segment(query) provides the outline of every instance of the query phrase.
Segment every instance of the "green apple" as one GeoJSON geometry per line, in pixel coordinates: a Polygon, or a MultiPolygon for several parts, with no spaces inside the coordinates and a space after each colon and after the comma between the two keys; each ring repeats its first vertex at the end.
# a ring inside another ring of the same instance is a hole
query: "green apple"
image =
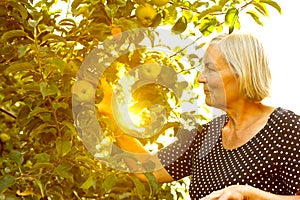
{"type": "Polygon", "coordinates": [[[95,89],[93,85],[89,82],[86,80],[78,80],[80,81],[76,81],[72,87],[72,93],[75,94],[80,102],[89,102],[93,100],[95,95],[95,89]]]}
{"type": "Polygon", "coordinates": [[[161,71],[161,66],[157,63],[153,61],[148,61],[144,65],[143,64],[139,70],[138,75],[141,80],[155,80],[157,78],[161,71]]]}
{"type": "Polygon", "coordinates": [[[5,133],[1,133],[0,135],[0,139],[2,142],[6,142],[10,140],[10,135],[9,135],[5,133]]]}
{"type": "Polygon", "coordinates": [[[157,14],[157,12],[152,5],[146,3],[143,5],[139,5],[136,9],[135,14],[137,18],[140,22],[142,25],[147,27],[151,25],[157,14]]]}
{"type": "Polygon", "coordinates": [[[162,6],[166,5],[169,1],[170,0],[152,0],[149,2],[153,5],[155,5],[159,7],[162,6]]]}

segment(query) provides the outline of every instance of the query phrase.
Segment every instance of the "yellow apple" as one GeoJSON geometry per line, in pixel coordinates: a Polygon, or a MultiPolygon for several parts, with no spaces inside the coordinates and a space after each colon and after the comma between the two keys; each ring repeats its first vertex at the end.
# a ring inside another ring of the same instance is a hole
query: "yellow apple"
{"type": "Polygon", "coordinates": [[[93,100],[95,95],[95,89],[93,85],[89,82],[86,80],[78,80],[80,81],[76,81],[72,87],[72,93],[76,95],[79,101],[84,102],[88,102],[93,100]]]}
{"type": "Polygon", "coordinates": [[[162,6],[166,5],[169,1],[170,0],[152,0],[149,2],[153,5],[155,5],[159,7],[162,6]]]}
{"type": "Polygon", "coordinates": [[[155,80],[157,78],[161,71],[161,67],[157,62],[153,61],[146,61],[144,65],[143,64],[139,70],[139,71],[138,75],[141,80],[155,80]]]}
{"type": "Polygon", "coordinates": [[[147,26],[147,27],[151,25],[157,14],[157,12],[153,6],[147,3],[143,4],[145,5],[139,5],[136,9],[135,14],[137,18],[143,26],[147,26]]]}
{"type": "Polygon", "coordinates": [[[5,133],[1,133],[0,135],[0,139],[2,142],[6,142],[10,140],[10,135],[9,135],[5,133]]]}

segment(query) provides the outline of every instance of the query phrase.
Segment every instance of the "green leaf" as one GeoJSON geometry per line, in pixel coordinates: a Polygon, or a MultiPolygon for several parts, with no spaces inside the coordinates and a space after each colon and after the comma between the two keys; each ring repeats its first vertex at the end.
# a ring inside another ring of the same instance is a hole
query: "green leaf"
{"type": "Polygon", "coordinates": [[[28,34],[22,30],[10,30],[12,31],[8,31],[3,34],[1,38],[1,41],[6,41],[15,37],[26,37],[28,34]]]}
{"type": "Polygon", "coordinates": [[[45,188],[41,181],[38,179],[34,179],[34,180],[36,184],[36,186],[37,184],[40,190],[42,198],[43,197],[45,196],[45,188]]]}
{"type": "Polygon", "coordinates": [[[39,33],[48,32],[49,32],[53,31],[54,27],[52,26],[48,26],[45,24],[40,24],[39,23],[38,28],[39,33]]]}
{"type": "Polygon", "coordinates": [[[75,10],[73,10],[73,15],[76,17],[80,15],[82,15],[84,18],[89,16],[89,11],[88,6],[84,5],[86,6],[82,6],[78,8],[75,10]]]}
{"type": "Polygon", "coordinates": [[[164,9],[164,14],[165,14],[163,18],[164,18],[164,23],[167,24],[174,24],[174,21],[177,19],[178,11],[177,11],[175,6],[171,6],[164,9]]]}
{"type": "Polygon", "coordinates": [[[18,151],[14,150],[13,150],[9,153],[8,157],[13,161],[16,162],[19,166],[24,162],[24,158],[22,153],[18,151]]]}
{"type": "Polygon", "coordinates": [[[240,28],[241,25],[239,20],[237,20],[235,24],[235,28],[237,29],[241,29],[240,28]]]}
{"type": "Polygon", "coordinates": [[[72,147],[72,142],[70,141],[65,139],[57,138],[56,143],[56,149],[59,155],[64,156],[69,153],[72,147]]]}
{"type": "Polygon", "coordinates": [[[34,157],[34,159],[38,160],[35,162],[37,163],[46,163],[50,162],[50,155],[46,153],[39,153],[41,154],[36,154],[34,157]]]}
{"type": "Polygon", "coordinates": [[[254,11],[247,11],[246,13],[250,15],[255,21],[256,23],[262,26],[263,26],[263,22],[261,20],[260,22],[259,15],[254,11]]]}
{"type": "Polygon", "coordinates": [[[4,72],[8,74],[10,73],[14,73],[12,74],[19,72],[29,71],[33,71],[34,69],[34,65],[30,64],[32,63],[26,62],[20,62],[22,63],[18,62],[20,63],[14,63],[10,65],[10,66],[6,68],[4,72]]]}
{"type": "Polygon", "coordinates": [[[46,108],[36,107],[29,113],[28,118],[29,118],[33,117],[41,113],[45,113],[46,112],[47,113],[52,112],[46,108]]]}
{"type": "Polygon", "coordinates": [[[94,182],[94,177],[90,175],[88,179],[79,187],[83,189],[88,189],[93,185],[95,181],[94,182]]]}
{"type": "Polygon", "coordinates": [[[46,170],[53,170],[54,166],[52,163],[35,163],[33,167],[35,170],[41,169],[46,170]]]}
{"type": "Polygon", "coordinates": [[[116,174],[111,174],[105,177],[105,178],[102,186],[106,193],[110,191],[111,189],[115,184],[117,180],[116,176],[114,175],[116,174]]]}
{"type": "Polygon", "coordinates": [[[189,6],[190,8],[192,4],[190,4],[192,3],[188,1],[184,1],[182,5],[185,7],[189,8],[189,6]]]}
{"type": "Polygon", "coordinates": [[[116,24],[118,24],[122,29],[123,30],[131,30],[137,28],[138,28],[138,23],[135,21],[130,19],[122,18],[120,19],[116,19],[115,22],[116,20],[116,24]]]}
{"type": "Polygon", "coordinates": [[[6,175],[0,178],[0,194],[5,191],[12,185],[15,183],[15,177],[14,177],[10,175],[6,175]]]}
{"type": "Polygon", "coordinates": [[[79,5],[83,3],[82,0],[73,0],[71,6],[72,9],[76,9],[79,5]]]}
{"type": "Polygon", "coordinates": [[[58,102],[60,103],[56,102],[53,102],[53,107],[56,111],[58,108],[64,108],[65,109],[69,108],[69,104],[64,102],[58,102]]]}
{"type": "Polygon", "coordinates": [[[20,125],[24,126],[24,130],[26,134],[31,132],[32,130],[38,126],[43,123],[39,118],[34,118],[36,117],[32,118],[28,120],[27,120],[26,124],[23,125],[23,124],[20,125]]]}
{"type": "Polygon", "coordinates": [[[222,7],[218,5],[215,5],[203,11],[197,16],[198,20],[199,20],[208,15],[211,14],[218,12],[221,12],[222,11],[222,7]]]}
{"type": "Polygon", "coordinates": [[[278,3],[271,0],[260,0],[261,3],[264,3],[269,5],[276,9],[281,15],[282,13],[282,12],[281,8],[278,3]]]}
{"type": "Polygon", "coordinates": [[[61,93],[60,92],[60,91],[56,85],[52,83],[53,84],[49,84],[45,82],[41,82],[39,85],[40,87],[40,91],[42,94],[44,100],[45,98],[45,97],[53,95],[61,93]]]}
{"type": "Polygon", "coordinates": [[[0,16],[6,16],[7,12],[7,10],[5,6],[0,6],[0,16]]]}
{"type": "Polygon", "coordinates": [[[27,9],[22,5],[17,3],[17,2],[12,1],[8,1],[6,2],[19,12],[23,20],[24,18],[24,20],[27,19],[28,15],[27,9]]]}
{"type": "Polygon", "coordinates": [[[73,134],[73,135],[77,136],[77,131],[74,125],[74,124],[69,121],[66,120],[61,123],[68,128],[73,134]]]}
{"type": "Polygon", "coordinates": [[[31,27],[36,28],[41,20],[43,19],[43,18],[42,14],[40,17],[39,15],[39,18],[35,20],[33,19],[28,19],[28,23],[31,27]]]}
{"type": "Polygon", "coordinates": [[[176,33],[180,33],[184,32],[187,27],[187,21],[185,17],[180,17],[176,22],[172,28],[172,31],[176,33]]]}
{"type": "Polygon", "coordinates": [[[191,22],[193,18],[193,12],[189,10],[183,10],[182,13],[182,15],[186,18],[187,22],[191,22]]]}
{"type": "Polygon", "coordinates": [[[162,20],[162,16],[159,14],[158,13],[150,26],[152,27],[156,27],[159,26],[162,20]]]}
{"type": "Polygon", "coordinates": [[[209,35],[214,31],[217,21],[215,18],[208,17],[206,18],[205,18],[200,21],[199,28],[200,32],[205,36],[208,36],[209,35]]]}
{"type": "Polygon", "coordinates": [[[61,19],[63,20],[59,21],[59,25],[62,26],[69,26],[76,27],[76,22],[72,19],[66,18],[68,19],[61,19]]]}
{"type": "Polygon", "coordinates": [[[54,66],[54,67],[58,69],[58,71],[62,74],[64,74],[64,71],[66,64],[62,59],[56,58],[50,58],[45,62],[50,63],[54,66]]]}
{"type": "Polygon", "coordinates": [[[227,2],[229,2],[229,0],[220,0],[218,4],[219,6],[224,7],[227,2]]]}
{"type": "Polygon", "coordinates": [[[208,7],[209,6],[209,2],[200,1],[196,1],[191,5],[190,9],[193,10],[198,10],[200,7],[205,6],[203,7],[208,7]]]}
{"type": "Polygon", "coordinates": [[[46,123],[42,123],[36,127],[35,126],[33,130],[31,130],[29,137],[30,139],[34,138],[40,134],[49,133],[56,133],[56,129],[53,128],[53,125],[46,123]]]}
{"type": "MultiPolygon", "coordinates": [[[[223,26],[219,25],[221,26],[216,26],[216,29],[217,33],[221,33],[223,30],[223,26]]],[[[239,29],[239,28],[238,27],[238,29],[239,29]]]]}
{"type": "Polygon", "coordinates": [[[152,195],[154,195],[158,192],[159,188],[159,184],[156,177],[152,174],[154,173],[148,172],[144,174],[146,177],[150,186],[152,193],[152,195]]]}
{"type": "Polygon", "coordinates": [[[145,188],[145,184],[144,186],[139,179],[135,176],[132,176],[130,177],[132,181],[133,181],[135,185],[135,189],[137,193],[137,195],[138,195],[140,199],[144,199],[143,196],[143,194],[144,196],[147,192],[145,188]]]}
{"type": "Polygon", "coordinates": [[[55,168],[54,171],[56,174],[64,178],[69,179],[72,181],[73,181],[73,174],[69,171],[72,169],[72,165],[68,163],[64,163],[60,165],[55,168]]]}
{"type": "Polygon", "coordinates": [[[228,27],[229,25],[229,33],[232,33],[234,29],[236,21],[237,21],[239,12],[236,8],[231,8],[226,12],[225,19],[225,23],[228,27]]]}
{"type": "Polygon", "coordinates": [[[31,49],[31,45],[22,45],[18,47],[18,57],[21,58],[26,55],[27,52],[31,49]]]}
{"type": "MultiPolygon", "coordinates": [[[[32,83],[27,83],[27,84],[22,86],[23,89],[29,91],[33,92],[37,92],[37,94],[40,90],[39,89],[39,84],[36,82],[30,82],[32,83]]],[[[34,75],[35,75],[35,73],[31,73],[34,75]]],[[[28,113],[30,112],[29,110],[28,113]]]]}
{"type": "Polygon", "coordinates": [[[43,43],[44,42],[46,41],[53,42],[60,42],[67,43],[67,41],[62,37],[55,34],[50,33],[46,35],[42,38],[43,43]]]}
{"type": "Polygon", "coordinates": [[[28,23],[31,27],[36,28],[38,25],[39,21],[31,19],[28,19],[28,23]]]}
{"type": "Polygon", "coordinates": [[[254,5],[255,9],[259,11],[262,15],[267,16],[269,16],[268,10],[267,9],[265,5],[266,4],[255,2],[251,3],[254,5]]]}

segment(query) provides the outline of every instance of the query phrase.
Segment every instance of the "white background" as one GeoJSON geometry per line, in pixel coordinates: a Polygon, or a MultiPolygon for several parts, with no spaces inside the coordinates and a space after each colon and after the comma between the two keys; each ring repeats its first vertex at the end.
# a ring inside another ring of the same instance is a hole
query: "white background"
{"type": "Polygon", "coordinates": [[[261,20],[264,22],[264,26],[260,26],[250,19],[250,15],[242,16],[241,23],[241,32],[250,32],[259,37],[264,44],[269,55],[273,77],[272,94],[271,99],[265,102],[273,105],[278,106],[292,110],[298,114],[300,114],[300,65],[299,61],[300,57],[300,53],[299,49],[300,45],[300,0],[275,0],[282,7],[282,16],[274,9],[268,6],[270,17],[261,20]]]}

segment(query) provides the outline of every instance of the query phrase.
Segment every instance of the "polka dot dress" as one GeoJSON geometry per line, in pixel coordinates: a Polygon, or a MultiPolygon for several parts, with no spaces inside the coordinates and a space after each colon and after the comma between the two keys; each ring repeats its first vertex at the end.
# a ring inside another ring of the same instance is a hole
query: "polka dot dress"
{"type": "Polygon", "coordinates": [[[181,131],[178,141],[160,151],[159,158],[166,169],[175,180],[188,176],[192,177],[191,184],[189,188],[190,195],[192,199],[198,199],[224,187],[235,184],[247,184],[272,193],[286,195],[294,195],[300,187],[300,117],[290,111],[278,107],[270,116],[267,123],[263,129],[244,145],[232,150],[225,150],[222,145],[221,132],[228,119],[227,115],[223,115],[206,124],[201,132],[195,131],[181,131]]]}

